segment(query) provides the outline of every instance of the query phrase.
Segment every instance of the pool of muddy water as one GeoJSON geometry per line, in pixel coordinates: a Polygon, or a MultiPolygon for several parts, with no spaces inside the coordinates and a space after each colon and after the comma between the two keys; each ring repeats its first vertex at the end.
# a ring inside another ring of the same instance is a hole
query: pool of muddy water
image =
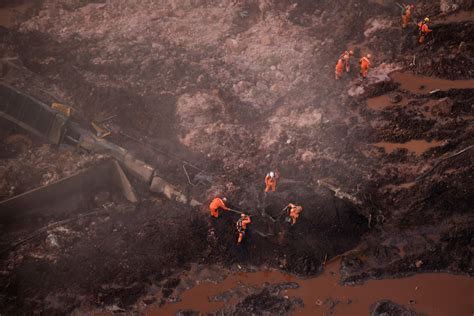
{"type": "Polygon", "coordinates": [[[450,89],[474,89],[474,80],[449,80],[416,75],[408,73],[395,72],[389,75],[392,80],[401,84],[401,88],[409,91],[413,93],[421,93],[426,94],[432,91],[437,90],[446,91],[450,89]]]}
{"type": "Polygon", "coordinates": [[[373,144],[374,146],[379,147],[384,149],[387,154],[391,154],[393,152],[398,149],[406,149],[411,152],[415,153],[415,155],[419,156],[428,150],[432,148],[441,146],[446,143],[443,141],[431,141],[429,142],[425,140],[412,140],[405,143],[401,143],[381,142],[373,144]]]}
{"type": "Polygon", "coordinates": [[[304,307],[294,310],[293,315],[321,315],[328,311],[330,307],[326,302],[330,299],[337,304],[333,315],[368,315],[370,305],[381,299],[389,299],[395,302],[432,316],[441,315],[471,315],[474,310],[474,279],[464,276],[439,273],[420,274],[409,277],[398,279],[370,280],[362,285],[350,286],[339,285],[339,277],[340,261],[335,261],[327,265],[323,274],[315,278],[304,280],[278,271],[240,272],[228,276],[222,281],[215,283],[203,281],[180,295],[181,301],[174,303],[167,303],[160,307],[150,307],[144,313],[149,316],[160,315],[173,315],[179,311],[190,310],[208,313],[238,302],[239,297],[235,297],[226,302],[220,301],[209,302],[209,298],[236,288],[261,286],[265,283],[276,284],[286,282],[295,282],[299,284],[299,288],[286,290],[279,294],[284,296],[301,298],[304,303],[304,307]]]}
{"type": "Polygon", "coordinates": [[[382,110],[390,106],[402,106],[407,105],[409,101],[407,98],[401,98],[403,99],[399,102],[395,102],[395,103],[391,102],[390,97],[389,95],[381,95],[367,100],[367,104],[370,109],[377,110],[382,110]]]}

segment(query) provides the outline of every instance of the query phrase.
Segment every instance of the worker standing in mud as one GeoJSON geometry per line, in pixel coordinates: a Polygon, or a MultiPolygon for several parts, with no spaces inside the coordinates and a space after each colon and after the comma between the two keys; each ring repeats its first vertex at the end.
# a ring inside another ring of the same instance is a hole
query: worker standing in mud
{"type": "Polygon", "coordinates": [[[225,201],[226,203],[227,201],[226,197],[221,198],[217,197],[215,197],[211,202],[209,206],[210,214],[212,217],[217,218],[219,217],[219,211],[221,210],[228,211],[231,209],[225,205],[225,201]]]}
{"type": "Polygon", "coordinates": [[[428,24],[430,21],[429,17],[426,17],[424,20],[419,22],[418,25],[420,33],[419,42],[421,44],[423,44],[427,35],[433,31],[429,28],[428,24]]]}
{"type": "Polygon", "coordinates": [[[414,7],[414,5],[408,5],[404,4],[403,6],[402,15],[402,28],[404,28],[405,29],[408,25],[410,21],[411,17],[411,13],[414,7]]]}
{"type": "Polygon", "coordinates": [[[339,80],[342,76],[344,67],[344,63],[342,59],[343,58],[339,58],[336,64],[335,69],[335,80],[339,80]]]}
{"type": "Polygon", "coordinates": [[[240,218],[239,219],[236,224],[238,235],[237,245],[240,245],[245,235],[247,227],[247,225],[251,223],[251,221],[250,216],[246,215],[247,214],[242,213],[240,218]]]}
{"type": "Polygon", "coordinates": [[[276,187],[279,176],[278,172],[274,172],[272,171],[268,173],[265,178],[265,192],[269,192],[271,189],[272,193],[276,191],[276,187]]]}
{"type": "Polygon", "coordinates": [[[302,212],[303,208],[302,206],[299,206],[292,203],[290,203],[285,207],[284,212],[286,212],[287,217],[291,223],[291,226],[293,226],[296,222],[298,218],[300,213],[302,212]]]}
{"type": "Polygon", "coordinates": [[[370,64],[370,62],[371,56],[372,58],[371,54],[367,54],[367,55],[363,57],[359,60],[360,68],[360,73],[362,77],[363,78],[365,79],[367,77],[371,62],[370,64]]]}
{"type": "Polygon", "coordinates": [[[350,71],[350,60],[351,56],[355,53],[351,50],[347,51],[347,49],[340,57],[344,63],[345,69],[348,74],[350,71]]]}

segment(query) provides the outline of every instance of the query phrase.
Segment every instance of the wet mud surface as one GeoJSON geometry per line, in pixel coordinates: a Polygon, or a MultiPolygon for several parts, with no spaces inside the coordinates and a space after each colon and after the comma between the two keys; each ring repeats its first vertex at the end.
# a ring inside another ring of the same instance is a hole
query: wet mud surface
{"type": "MultiPolygon", "coordinates": [[[[343,315],[353,311],[377,315],[389,311],[435,315],[434,302],[441,304],[437,310],[448,311],[441,294],[457,293],[461,312],[473,308],[459,283],[472,288],[472,239],[474,194],[473,165],[474,104],[472,32],[474,25],[470,17],[439,16],[439,3],[423,2],[419,8],[436,22],[425,46],[418,45],[416,26],[401,30],[398,10],[381,2],[357,1],[299,1],[297,6],[278,0],[262,20],[257,3],[234,7],[229,1],[143,3],[74,1],[41,2],[0,26],[1,79],[48,104],[59,102],[75,107],[74,121],[91,130],[90,121],[101,122],[113,133],[107,139],[122,146],[156,168],[160,176],[205,205],[192,208],[148,191],[148,185],[130,177],[141,201],[133,207],[111,194],[98,193],[74,207],[47,212],[20,225],[20,229],[2,231],[2,240],[8,240],[0,258],[0,313],[39,314],[143,312],[169,315],[181,310],[235,314],[307,314],[310,309],[343,315]],[[206,206],[215,195],[226,195],[232,207],[255,216],[243,245],[236,247],[235,213],[226,213],[217,220],[209,218],[206,206]],[[11,250],[9,241],[22,240],[32,231],[70,216],[98,208],[103,212],[49,230],[11,250]],[[334,62],[348,44],[356,49],[351,72],[334,82],[334,62]],[[305,207],[296,225],[290,228],[279,214],[290,201],[305,207]],[[373,66],[366,81],[358,78],[357,59],[367,52],[373,53],[373,66]],[[263,178],[269,170],[278,170],[281,176],[276,193],[263,194],[263,178]],[[323,270],[323,263],[342,254],[340,273],[323,270]],[[196,279],[223,282],[197,286],[196,279]],[[304,280],[283,273],[319,278],[304,280]],[[196,266],[204,267],[204,276],[196,272],[196,266]],[[208,276],[205,269],[220,270],[208,276]],[[327,286],[336,292],[328,295],[327,286]]],[[[2,121],[0,131],[0,199],[5,199],[56,180],[106,158],[72,148],[55,148],[2,121]]],[[[10,12],[23,2],[11,1],[0,9],[10,12]]]]}
{"type": "Polygon", "coordinates": [[[145,315],[170,315],[186,311],[200,312],[212,315],[225,314],[240,314],[239,303],[233,309],[229,307],[239,301],[243,304],[254,297],[258,298],[253,305],[256,311],[268,311],[265,305],[275,306],[281,309],[271,312],[275,314],[310,315],[328,313],[332,315],[368,315],[370,310],[373,315],[377,315],[390,312],[389,315],[425,315],[468,314],[474,306],[471,301],[472,295],[471,290],[474,280],[468,277],[451,275],[444,273],[421,274],[401,279],[369,281],[360,286],[340,285],[340,259],[327,265],[323,274],[313,279],[302,280],[294,276],[275,271],[237,272],[221,280],[212,279],[218,272],[201,270],[195,267],[191,269],[190,273],[182,277],[181,281],[172,295],[180,298],[178,302],[165,304],[158,308],[152,307],[144,310],[145,315]],[[189,290],[183,290],[192,283],[199,282],[189,290]],[[389,297],[393,301],[386,302],[385,297],[389,297]],[[268,294],[274,298],[268,301],[268,294]],[[207,276],[207,280],[202,280],[203,276],[207,276]]]}

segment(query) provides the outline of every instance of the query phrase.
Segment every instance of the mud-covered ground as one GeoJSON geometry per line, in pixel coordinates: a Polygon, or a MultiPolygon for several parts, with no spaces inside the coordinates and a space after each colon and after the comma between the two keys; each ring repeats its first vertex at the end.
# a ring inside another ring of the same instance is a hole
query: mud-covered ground
{"type": "MultiPolygon", "coordinates": [[[[228,213],[218,220],[209,220],[206,210],[180,205],[148,192],[147,185],[132,179],[141,201],[132,210],[119,200],[102,212],[54,229],[8,251],[2,251],[0,309],[6,313],[57,312],[134,309],[145,295],[159,292],[164,303],[179,281],[173,277],[192,263],[219,264],[228,267],[272,267],[303,276],[318,275],[323,261],[350,251],[342,260],[342,282],[361,282],[369,278],[393,277],[424,271],[443,271],[472,274],[473,149],[460,152],[473,144],[473,46],[470,36],[474,31],[473,20],[451,18],[450,1],[419,1],[414,17],[431,16],[433,32],[425,45],[418,45],[415,25],[402,31],[398,7],[381,1],[276,1],[263,15],[256,2],[247,1],[247,5],[232,5],[230,1],[107,1],[103,3],[67,0],[51,2],[39,1],[15,13],[16,22],[0,27],[1,80],[49,104],[54,101],[70,105],[76,110],[75,119],[89,129],[88,122],[107,120],[106,125],[113,133],[107,139],[123,146],[154,167],[161,176],[205,205],[216,194],[226,194],[233,207],[256,215],[244,245],[235,247],[235,214],[228,213]],[[280,218],[275,224],[263,211],[275,219],[289,201],[305,207],[299,222],[289,229],[280,218]],[[355,50],[351,72],[340,81],[334,81],[334,64],[340,54],[349,47],[355,50]],[[276,193],[263,195],[263,179],[268,170],[278,170],[282,176],[276,193]],[[358,78],[357,59],[369,52],[373,55],[373,67],[367,81],[358,78]],[[407,74],[467,82],[450,90],[451,81],[444,82],[437,92],[424,77],[402,77],[407,74]],[[416,148],[396,149],[411,140],[421,140],[416,148]],[[383,106],[366,104],[375,97],[389,102],[383,106]]],[[[54,148],[2,121],[0,199],[5,199],[83,169],[103,157],[68,147],[54,148]]],[[[102,207],[104,200],[116,198],[98,195],[74,213],[102,207]]],[[[242,314],[252,312],[254,297],[249,295],[234,308],[242,314]]],[[[44,215],[41,223],[55,222],[67,213],[44,215]]],[[[21,238],[17,232],[3,230],[3,237],[21,238]]],[[[19,5],[21,1],[8,1],[0,10],[19,5]]],[[[461,10],[473,10],[472,5],[458,1],[461,10]]],[[[27,224],[23,231],[39,229],[40,225],[27,224]]],[[[272,291],[253,295],[272,298],[272,291]]]]}

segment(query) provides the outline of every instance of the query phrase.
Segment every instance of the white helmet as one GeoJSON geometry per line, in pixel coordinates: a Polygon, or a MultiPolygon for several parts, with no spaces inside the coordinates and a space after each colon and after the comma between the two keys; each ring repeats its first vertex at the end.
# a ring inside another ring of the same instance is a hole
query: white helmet
{"type": "Polygon", "coordinates": [[[271,178],[272,176],[272,179],[275,175],[273,171],[272,170],[269,174],[271,178]]]}
{"type": "Polygon", "coordinates": [[[222,201],[227,202],[227,198],[225,196],[224,198],[223,196],[222,201]]]}

